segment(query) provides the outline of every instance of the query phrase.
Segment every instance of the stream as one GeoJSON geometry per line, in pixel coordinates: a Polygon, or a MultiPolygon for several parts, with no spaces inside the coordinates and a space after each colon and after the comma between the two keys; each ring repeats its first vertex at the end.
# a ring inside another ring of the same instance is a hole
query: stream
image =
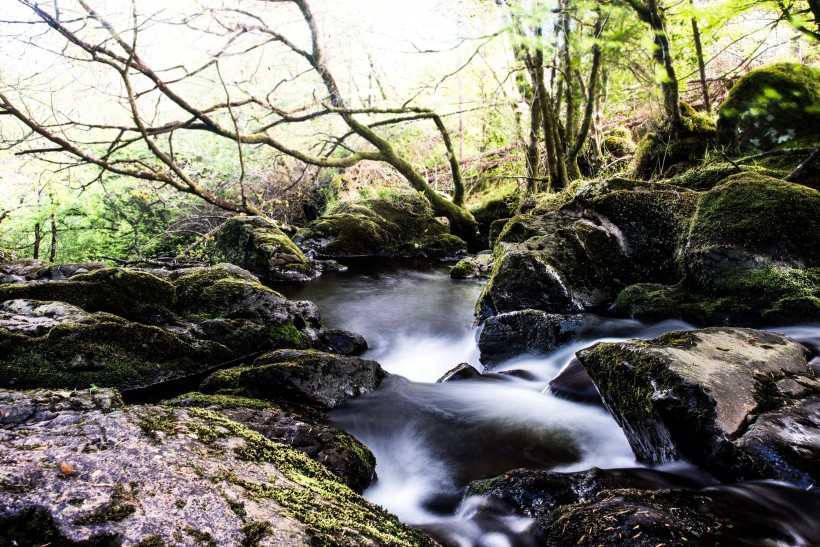
{"type": "MultiPolygon", "coordinates": [[[[621,429],[602,405],[569,401],[550,394],[549,383],[573,358],[575,352],[598,341],[656,337],[667,331],[693,328],[680,320],[649,324],[623,319],[606,320],[587,339],[567,345],[547,356],[524,356],[493,366],[492,373],[478,380],[436,383],[448,370],[465,361],[482,372],[477,345],[478,328],[473,325],[473,307],[483,287],[483,281],[449,279],[447,264],[415,263],[354,262],[346,272],[330,272],[307,284],[275,287],[291,299],[312,300],[320,309],[325,327],[347,329],[363,335],[371,347],[362,357],[376,360],[391,374],[377,391],[348,402],[330,414],[333,423],[351,433],[373,452],[377,460],[377,479],[365,493],[365,497],[398,515],[405,523],[420,526],[463,546],[530,545],[538,541],[530,538],[531,520],[513,515],[481,511],[481,498],[459,503],[469,481],[495,476],[516,468],[580,471],[593,467],[608,468],[639,467],[621,429]]],[[[813,325],[778,329],[816,350],[820,349],[820,327],[813,325]]],[[[706,487],[717,482],[689,464],[682,463],[662,468],[706,487]]],[[[809,545],[818,540],[814,515],[805,515],[806,530],[794,533],[809,545]]],[[[794,516],[795,508],[788,499],[778,499],[776,505],[783,514],[784,526],[790,529],[801,526],[785,522],[794,516]]],[[[738,496],[752,496],[741,484],[738,496]]]]}

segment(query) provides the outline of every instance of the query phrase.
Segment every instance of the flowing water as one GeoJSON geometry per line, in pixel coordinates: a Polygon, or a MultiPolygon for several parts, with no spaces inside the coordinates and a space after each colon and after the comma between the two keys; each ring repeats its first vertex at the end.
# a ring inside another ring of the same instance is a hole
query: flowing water
{"type": "MultiPolygon", "coordinates": [[[[391,375],[376,392],[357,398],[331,413],[331,419],[366,445],[377,458],[377,479],[364,496],[388,509],[410,524],[423,525],[460,545],[525,545],[530,521],[503,513],[487,521],[486,514],[477,520],[480,499],[458,504],[468,481],[494,476],[515,468],[550,469],[559,471],[584,470],[591,467],[626,468],[638,465],[620,428],[600,404],[573,402],[553,396],[548,388],[549,381],[571,362],[576,351],[597,341],[631,338],[653,338],[667,331],[692,328],[677,320],[648,325],[623,319],[604,321],[598,331],[549,355],[536,357],[524,356],[493,367],[493,372],[515,371],[508,374],[493,374],[478,380],[434,383],[457,364],[466,362],[481,371],[476,344],[478,330],[473,324],[473,307],[484,285],[478,281],[450,280],[447,265],[423,263],[406,264],[356,263],[346,272],[327,273],[306,285],[283,287],[288,298],[310,300],[318,304],[325,327],[348,329],[363,334],[371,347],[363,357],[377,360],[391,375]]],[[[820,329],[815,325],[778,330],[820,350],[820,329]]],[[[676,472],[697,475],[698,471],[681,465],[676,472]]]]}

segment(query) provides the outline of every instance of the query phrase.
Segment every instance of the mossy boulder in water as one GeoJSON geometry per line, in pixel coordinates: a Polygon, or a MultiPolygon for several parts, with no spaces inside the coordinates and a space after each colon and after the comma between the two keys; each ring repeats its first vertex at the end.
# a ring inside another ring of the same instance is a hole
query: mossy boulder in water
{"type": "Polygon", "coordinates": [[[334,258],[372,256],[397,257],[429,257],[434,258],[453,257],[466,253],[466,244],[459,238],[449,233],[447,226],[435,218],[429,202],[422,196],[416,193],[391,193],[383,197],[343,202],[338,205],[328,214],[310,223],[296,234],[294,241],[303,248],[320,256],[334,258]]]}
{"type": "Polygon", "coordinates": [[[632,177],[645,180],[664,176],[674,166],[676,170],[693,166],[704,158],[708,149],[714,144],[716,129],[715,123],[708,116],[699,113],[686,103],[681,102],[682,118],[681,127],[674,127],[666,123],[657,132],[649,133],[639,142],[630,168],[632,177]]]}
{"type": "Polygon", "coordinates": [[[279,350],[260,356],[252,365],[219,371],[205,380],[200,389],[210,393],[239,394],[274,401],[291,401],[315,407],[328,409],[336,407],[346,400],[376,389],[386,375],[377,362],[353,357],[347,357],[315,351],[279,350]]]}
{"type": "Polygon", "coordinates": [[[227,220],[216,237],[214,245],[213,257],[215,262],[227,262],[241,267],[267,280],[280,281],[306,281],[318,275],[318,269],[274,222],[262,217],[250,217],[238,216],[227,220]]]}
{"type": "Polygon", "coordinates": [[[776,479],[807,488],[820,484],[820,447],[815,440],[820,437],[820,386],[806,360],[806,348],[783,336],[749,329],[710,328],[697,331],[667,333],[654,340],[597,344],[577,354],[595,383],[606,405],[623,429],[639,461],[657,464],[683,459],[690,460],[721,480],[776,479]]]}
{"type": "Polygon", "coordinates": [[[747,153],[770,149],[786,143],[808,139],[820,143],[820,69],[796,63],[775,63],[753,70],[741,78],[732,88],[726,101],[720,106],[717,130],[719,144],[740,153],[747,153]]]}

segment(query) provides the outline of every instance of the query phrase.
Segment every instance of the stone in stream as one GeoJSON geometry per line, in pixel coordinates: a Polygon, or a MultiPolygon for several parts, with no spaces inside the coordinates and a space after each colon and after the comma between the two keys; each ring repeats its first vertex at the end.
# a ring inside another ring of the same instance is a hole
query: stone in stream
{"type": "Polygon", "coordinates": [[[820,543],[820,536],[815,519],[820,506],[820,495],[774,483],[747,483],[739,485],[712,485],[708,477],[693,475],[687,476],[649,469],[617,469],[603,470],[595,468],[586,471],[570,473],[522,470],[515,470],[498,477],[472,482],[466,496],[485,496],[477,505],[475,520],[480,522],[500,512],[519,514],[533,519],[540,545],[626,545],[650,547],[660,545],[812,545],[820,543]]]}
{"type": "Polygon", "coordinates": [[[290,401],[328,410],[336,407],[346,400],[376,389],[387,374],[377,362],[356,357],[335,355],[312,350],[278,350],[264,355],[254,361],[252,365],[221,370],[206,378],[201,387],[204,392],[223,394],[240,394],[273,401],[290,401]]]}
{"type": "Polygon", "coordinates": [[[685,458],[723,480],[775,479],[806,487],[816,487],[820,481],[820,386],[806,360],[806,349],[786,337],[768,332],[741,328],[708,328],[696,331],[672,332],[653,340],[597,344],[577,354],[599,391],[606,405],[623,429],[639,461],[659,464],[685,458]]]}
{"type": "Polygon", "coordinates": [[[391,515],[360,497],[322,466],[287,445],[273,441],[212,409],[151,406],[124,407],[115,392],[106,389],[80,392],[0,392],[0,451],[4,460],[0,473],[0,544],[5,545],[301,545],[332,544],[369,545],[435,545],[425,534],[408,528],[391,515]]]}

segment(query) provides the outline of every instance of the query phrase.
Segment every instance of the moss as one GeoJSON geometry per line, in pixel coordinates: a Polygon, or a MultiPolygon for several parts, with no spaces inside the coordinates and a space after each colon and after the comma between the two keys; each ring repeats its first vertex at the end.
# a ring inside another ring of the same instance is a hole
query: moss
{"type": "Polygon", "coordinates": [[[689,331],[672,331],[662,335],[656,339],[656,342],[661,345],[682,348],[690,348],[694,346],[697,339],[693,333],[689,331]]]}
{"type": "Polygon", "coordinates": [[[248,366],[243,366],[239,367],[234,367],[217,371],[210,375],[201,383],[199,387],[201,391],[207,394],[220,394],[233,395],[237,393],[241,375],[252,368],[248,366]]]}
{"type": "Polygon", "coordinates": [[[148,536],[142,540],[137,544],[137,547],[165,547],[166,543],[163,539],[161,535],[157,534],[152,535],[148,536]]]}
{"type": "Polygon", "coordinates": [[[241,547],[253,547],[257,546],[268,536],[272,534],[273,530],[270,523],[262,521],[250,521],[243,524],[241,528],[242,538],[240,542],[241,547]]]}
{"type": "MultiPolygon", "coordinates": [[[[695,190],[710,190],[729,177],[738,174],[738,168],[727,162],[720,162],[691,168],[678,175],[666,179],[663,183],[695,190]]],[[[777,177],[780,173],[766,168],[753,165],[742,165],[742,171],[777,177]]]]}
{"type": "Polygon", "coordinates": [[[287,277],[287,272],[294,272],[311,278],[314,272],[311,262],[284,232],[273,222],[261,217],[240,217],[229,218],[222,227],[214,245],[213,258],[215,262],[226,262],[237,265],[264,277],[276,279],[280,275],[287,277]]]}
{"type": "Polygon", "coordinates": [[[718,131],[719,143],[736,151],[749,152],[768,149],[801,137],[813,136],[816,144],[820,125],[820,69],[795,63],[776,63],[761,67],[746,74],[731,89],[728,98],[719,108],[718,131]]]}
{"type": "Polygon", "coordinates": [[[470,258],[466,258],[461,260],[451,268],[449,274],[451,278],[458,279],[464,279],[476,276],[478,273],[478,267],[474,259],[470,258]]]}
{"type": "Polygon", "coordinates": [[[302,487],[298,489],[276,486],[270,483],[255,483],[232,477],[228,479],[247,490],[253,496],[273,499],[295,518],[308,526],[315,544],[334,545],[361,542],[362,536],[379,545],[432,545],[436,544],[420,531],[409,529],[386,511],[369,503],[340,482],[338,478],[324,467],[301,453],[285,445],[278,444],[255,432],[215,412],[199,409],[191,409],[191,417],[217,432],[223,432],[220,437],[237,436],[244,440],[243,445],[233,448],[234,453],[241,459],[253,462],[274,464],[286,478],[302,487]]]}
{"type": "Polygon", "coordinates": [[[189,526],[184,529],[186,534],[193,538],[197,545],[201,545],[207,547],[218,547],[218,544],[210,533],[206,531],[199,531],[189,526]]]}
{"type": "Polygon", "coordinates": [[[175,433],[178,423],[172,411],[152,411],[147,413],[137,414],[139,421],[138,425],[143,432],[150,437],[154,443],[160,443],[164,435],[171,435],[175,433]]]}
{"type": "Polygon", "coordinates": [[[602,149],[605,153],[615,158],[621,158],[634,154],[637,147],[633,140],[631,131],[623,127],[617,127],[607,133],[601,143],[602,149]]]}
{"type": "Polygon", "coordinates": [[[681,102],[682,122],[681,127],[674,127],[667,124],[659,128],[657,132],[647,134],[638,144],[630,169],[632,178],[646,180],[663,176],[674,166],[688,167],[701,162],[714,141],[715,135],[715,125],[709,117],[696,112],[688,104],[681,102]]]}
{"type": "Polygon", "coordinates": [[[768,255],[779,260],[787,260],[792,257],[805,261],[807,265],[820,264],[820,223],[816,222],[817,213],[820,209],[820,191],[757,174],[744,173],[729,177],[720,185],[703,195],[693,218],[690,233],[690,240],[693,245],[726,245],[739,247],[747,251],[768,255]]]}
{"type": "Polygon", "coordinates": [[[0,329],[0,371],[16,389],[43,388],[84,388],[92,385],[128,389],[145,386],[161,379],[177,377],[200,371],[211,363],[223,362],[228,355],[227,348],[216,344],[206,344],[154,327],[128,322],[116,316],[100,313],[78,323],[67,323],[56,325],[45,336],[34,338],[22,338],[0,329]]]}
{"type": "Polygon", "coordinates": [[[135,512],[136,508],[133,503],[133,497],[123,484],[118,484],[114,486],[112,493],[108,502],[94,512],[76,519],[73,524],[82,525],[90,525],[101,524],[107,522],[117,522],[126,518],[135,512]]]}
{"type": "Polygon", "coordinates": [[[485,480],[477,480],[470,483],[467,491],[466,496],[484,495],[491,491],[501,479],[500,477],[493,477],[485,480]]]}
{"type": "Polygon", "coordinates": [[[75,276],[68,281],[57,281],[45,283],[7,284],[0,286],[0,301],[15,299],[26,299],[65,302],[79,307],[89,312],[106,312],[131,320],[151,324],[159,324],[172,319],[176,300],[175,287],[169,282],[144,272],[115,268],[109,268],[75,276]]]}
{"type": "Polygon", "coordinates": [[[240,408],[258,410],[263,410],[276,409],[277,407],[270,402],[248,397],[210,394],[206,394],[197,392],[190,392],[162,402],[168,406],[185,408],[190,407],[207,408],[230,409],[240,408]]]}

